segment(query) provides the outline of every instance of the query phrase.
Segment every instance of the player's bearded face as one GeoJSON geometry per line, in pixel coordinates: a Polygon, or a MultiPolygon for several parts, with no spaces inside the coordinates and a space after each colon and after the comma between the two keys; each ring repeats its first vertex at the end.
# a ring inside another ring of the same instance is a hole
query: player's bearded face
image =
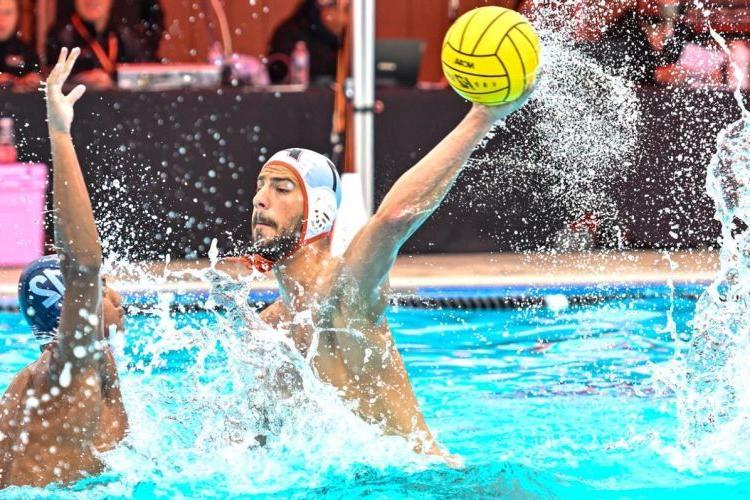
{"type": "Polygon", "coordinates": [[[294,251],[300,240],[300,234],[302,226],[302,216],[298,217],[290,224],[285,227],[280,227],[274,220],[267,216],[257,212],[253,214],[252,223],[252,232],[253,242],[250,251],[251,254],[256,254],[274,262],[288,255],[294,251]]]}
{"type": "Polygon", "coordinates": [[[301,229],[303,225],[304,209],[304,198],[303,191],[292,172],[286,166],[272,164],[263,167],[257,181],[256,193],[253,199],[252,230],[253,243],[250,252],[275,262],[282,258],[291,254],[297,247],[301,238],[301,229]]]}

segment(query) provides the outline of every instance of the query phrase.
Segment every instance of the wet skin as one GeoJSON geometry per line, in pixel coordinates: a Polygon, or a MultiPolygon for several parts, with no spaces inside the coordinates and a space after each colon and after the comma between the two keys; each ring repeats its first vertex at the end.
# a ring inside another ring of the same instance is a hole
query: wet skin
{"type": "Polygon", "coordinates": [[[70,135],[74,104],[82,96],[85,89],[79,86],[66,96],[61,90],[80,51],[74,50],[69,56],[64,48],[47,81],[47,112],[53,159],[53,194],[55,243],[60,259],[60,267],[65,285],[59,325],[53,342],[46,345],[38,360],[25,368],[13,379],[0,404],[0,489],[12,485],[44,486],[54,482],[68,483],[101,471],[102,465],[95,452],[109,450],[123,438],[127,430],[127,419],[120,392],[116,367],[106,342],[109,332],[122,331],[124,313],[120,296],[104,284],[101,273],[102,252],[89,198],[70,135]]]}
{"type": "MultiPolygon", "coordinates": [[[[343,398],[359,401],[358,412],[365,420],[384,425],[387,433],[418,437],[417,449],[427,451],[438,451],[432,443],[431,434],[420,411],[400,355],[395,347],[390,330],[383,314],[388,303],[387,295],[383,293],[377,299],[377,308],[362,308],[357,305],[356,282],[346,275],[343,260],[330,256],[327,240],[304,247],[295,255],[296,259],[304,258],[310,262],[304,277],[292,278],[286,273],[286,266],[277,266],[276,272],[305,289],[303,294],[292,293],[282,298],[262,312],[261,318],[272,327],[288,330],[301,353],[306,356],[311,346],[314,330],[318,330],[320,337],[313,366],[320,378],[336,387],[343,398]],[[292,325],[294,314],[312,310],[314,326],[292,325]]],[[[289,231],[303,215],[303,194],[294,176],[285,166],[269,165],[263,169],[259,177],[255,196],[252,231],[254,241],[270,241],[283,232],[289,231]]]]}
{"type": "MultiPolygon", "coordinates": [[[[513,103],[491,108],[475,105],[461,123],[437,146],[397,181],[374,215],[357,234],[341,258],[332,256],[328,238],[304,246],[275,265],[273,271],[279,285],[280,299],[263,311],[260,317],[271,326],[289,330],[298,349],[305,355],[312,354],[313,368],[321,379],[335,387],[342,398],[357,402],[356,411],[364,420],[379,425],[385,433],[407,437],[415,451],[449,457],[435,441],[421,412],[402,360],[385,317],[389,292],[388,276],[401,246],[437,208],[454,183],[470,154],[495,123],[523,106],[533,89],[513,103]],[[311,320],[303,319],[311,313],[311,320]]],[[[303,193],[293,174],[284,166],[273,164],[262,168],[253,202],[253,219],[252,234],[255,241],[271,243],[276,236],[289,233],[303,216],[303,193]]]]}
{"type": "MultiPolygon", "coordinates": [[[[103,466],[94,453],[112,450],[124,436],[128,425],[126,413],[122,401],[116,367],[112,354],[107,350],[102,353],[102,368],[92,368],[78,373],[67,388],[62,388],[54,376],[60,369],[54,366],[54,345],[50,344],[44,349],[39,358],[16,375],[0,402],[0,434],[4,438],[0,442],[0,488],[15,485],[43,486],[55,482],[69,483],[88,475],[101,472],[103,466]]],[[[113,304],[106,306],[115,311],[119,308],[113,304]]]]}

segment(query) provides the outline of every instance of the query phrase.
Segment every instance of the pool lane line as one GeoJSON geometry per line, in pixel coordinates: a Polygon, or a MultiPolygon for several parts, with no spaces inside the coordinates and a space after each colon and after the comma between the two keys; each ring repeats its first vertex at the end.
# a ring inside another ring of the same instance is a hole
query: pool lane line
{"type": "MultiPolygon", "coordinates": [[[[587,285],[561,285],[554,287],[524,286],[505,287],[444,287],[434,288],[426,287],[405,290],[393,289],[390,298],[391,306],[433,309],[464,309],[481,310],[535,308],[546,307],[551,299],[557,296],[563,296],[569,305],[587,305],[622,299],[645,299],[665,296],[671,291],[666,283],[592,283],[587,285]]],[[[179,292],[123,292],[124,302],[131,313],[146,313],[160,302],[160,293],[171,293],[170,310],[178,312],[201,311],[209,297],[208,290],[191,287],[190,291],[183,287],[179,292]]],[[[711,281],[690,281],[675,284],[675,295],[679,298],[696,300],[711,281]]],[[[276,289],[255,289],[248,296],[248,303],[257,308],[262,308],[276,300],[278,295],[276,289]]],[[[0,311],[19,311],[15,297],[0,296],[0,311]]]]}

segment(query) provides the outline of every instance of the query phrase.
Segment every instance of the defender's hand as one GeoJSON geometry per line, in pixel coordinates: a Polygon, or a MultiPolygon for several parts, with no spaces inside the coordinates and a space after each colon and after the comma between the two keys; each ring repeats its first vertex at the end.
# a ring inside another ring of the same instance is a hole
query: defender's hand
{"type": "Polygon", "coordinates": [[[50,132],[69,134],[74,114],[73,106],[84,93],[87,88],[83,85],[77,85],[67,96],[62,93],[62,87],[70,74],[80,52],[80,48],[73,48],[68,56],[68,49],[63,47],[57,63],[51,72],[46,82],[45,89],[47,105],[47,115],[50,132]]]}

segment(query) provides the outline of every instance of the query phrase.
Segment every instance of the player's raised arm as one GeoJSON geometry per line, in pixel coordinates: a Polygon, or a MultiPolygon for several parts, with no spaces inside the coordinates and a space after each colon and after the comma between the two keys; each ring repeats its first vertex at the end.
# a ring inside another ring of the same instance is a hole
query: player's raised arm
{"type": "Polygon", "coordinates": [[[74,104],[85,91],[81,85],[66,96],[61,91],[79,52],[76,48],[70,54],[64,49],[49,77],[46,90],[49,131],[54,163],[53,192],[55,240],[59,255],[40,258],[28,265],[19,279],[19,304],[36,337],[44,342],[39,358],[18,373],[0,402],[0,476],[0,489],[12,485],[44,486],[51,483],[76,481],[84,476],[100,472],[104,467],[95,452],[112,449],[127,432],[127,417],[122,402],[114,359],[101,340],[104,324],[121,330],[123,312],[118,294],[103,285],[100,276],[102,255],[90,202],[70,136],[74,104]]]}
{"type": "Polygon", "coordinates": [[[357,234],[344,255],[346,265],[353,278],[358,282],[360,297],[366,299],[375,299],[380,293],[380,288],[395,261],[398,251],[404,243],[438,207],[453,185],[475,147],[486,135],[496,122],[505,118],[523,106],[533,89],[516,101],[505,105],[491,107],[475,105],[457,127],[412,168],[402,175],[387,194],[374,216],[357,234]]]}
{"type": "Polygon", "coordinates": [[[63,94],[62,87],[70,73],[80,52],[78,47],[69,52],[63,47],[57,63],[51,72],[46,84],[47,114],[53,161],[53,199],[55,244],[61,259],[61,268],[66,286],[56,346],[53,358],[59,365],[57,370],[79,370],[101,360],[101,348],[98,344],[100,315],[99,311],[102,292],[100,273],[102,262],[102,252],[91,204],[70,134],[74,105],[84,92],[86,87],[79,85],[67,95],[63,94]]]}

